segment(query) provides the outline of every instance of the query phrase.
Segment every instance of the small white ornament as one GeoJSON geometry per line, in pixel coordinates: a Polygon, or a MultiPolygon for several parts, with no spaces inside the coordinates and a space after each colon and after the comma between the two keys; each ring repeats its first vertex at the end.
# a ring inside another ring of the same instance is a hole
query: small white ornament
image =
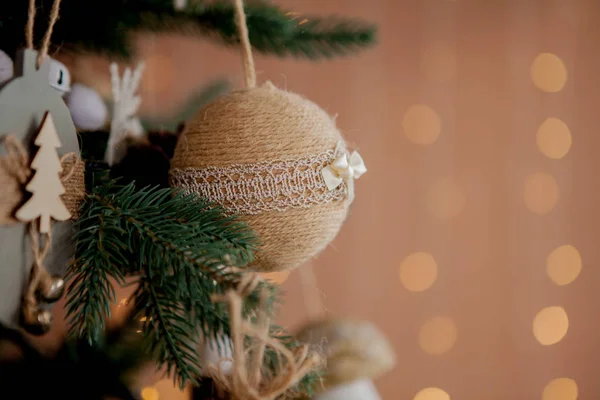
{"type": "Polygon", "coordinates": [[[104,101],[94,89],[78,83],[74,83],[71,90],[66,99],[66,102],[71,114],[75,126],[80,130],[89,131],[99,130],[106,125],[108,118],[108,109],[104,101]]]}
{"type": "Polygon", "coordinates": [[[174,6],[175,10],[183,10],[187,5],[187,0],[174,0],[174,6]]]}
{"type": "Polygon", "coordinates": [[[10,79],[14,76],[14,62],[4,51],[0,50],[0,85],[10,79]]]}
{"type": "Polygon", "coordinates": [[[65,65],[59,61],[54,59],[50,59],[49,78],[49,84],[60,93],[63,95],[67,93],[71,90],[71,79],[69,71],[65,65]]]}
{"type": "Polygon", "coordinates": [[[228,337],[221,337],[218,339],[219,345],[217,345],[217,340],[213,338],[205,341],[203,351],[201,354],[201,365],[205,368],[211,366],[215,368],[220,367],[224,374],[229,375],[233,367],[233,345],[231,339],[228,337]]]}
{"type": "Polygon", "coordinates": [[[145,66],[141,61],[133,72],[130,68],[126,68],[121,79],[119,75],[119,70],[116,63],[111,64],[110,69],[112,84],[112,88],[114,105],[109,138],[105,159],[110,166],[118,162],[125,149],[121,148],[124,140],[128,137],[141,137],[144,133],[140,120],[136,116],[141,102],[141,98],[137,93],[145,66]]]}
{"type": "Polygon", "coordinates": [[[372,381],[368,379],[354,381],[346,384],[340,385],[317,395],[313,398],[316,400],[382,400],[375,386],[372,381]]]}

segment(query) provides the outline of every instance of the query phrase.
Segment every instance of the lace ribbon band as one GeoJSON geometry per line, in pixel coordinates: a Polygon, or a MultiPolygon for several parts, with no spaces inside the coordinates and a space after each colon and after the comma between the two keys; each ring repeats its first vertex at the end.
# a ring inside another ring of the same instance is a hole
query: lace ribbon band
{"type": "Polygon", "coordinates": [[[240,215],[252,215],[270,211],[282,211],[292,208],[307,208],[311,206],[345,200],[348,196],[348,183],[344,182],[331,190],[324,179],[322,171],[334,162],[338,151],[331,150],[321,154],[297,159],[222,167],[172,169],[170,175],[172,185],[183,188],[187,193],[195,192],[212,202],[220,204],[229,212],[240,215]]]}

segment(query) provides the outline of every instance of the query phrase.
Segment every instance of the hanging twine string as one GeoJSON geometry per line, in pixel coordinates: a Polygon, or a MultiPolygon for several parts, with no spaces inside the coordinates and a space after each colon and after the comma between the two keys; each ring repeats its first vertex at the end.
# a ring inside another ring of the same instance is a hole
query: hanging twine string
{"type": "Polygon", "coordinates": [[[55,24],[58,19],[61,0],[54,0],[50,16],[49,25],[45,33],[42,43],[42,47],[39,54],[38,60],[38,64],[41,64],[42,61],[46,56],[48,52],[51,38],[55,24]]]}
{"type": "Polygon", "coordinates": [[[24,298],[25,306],[35,306],[37,303],[35,295],[42,281],[50,275],[47,270],[44,264],[44,261],[50,249],[52,240],[52,229],[45,235],[45,239],[43,245],[40,244],[41,238],[37,222],[33,221],[29,227],[29,233],[31,240],[31,245],[34,257],[34,262],[31,269],[30,276],[30,281],[24,298]]]}
{"type": "Polygon", "coordinates": [[[33,42],[34,24],[36,12],[35,1],[37,0],[29,0],[28,17],[25,34],[26,38],[26,44],[28,49],[33,49],[33,42]]]}
{"type": "Polygon", "coordinates": [[[256,73],[253,56],[252,52],[244,9],[243,0],[235,0],[236,22],[240,36],[240,40],[242,48],[242,59],[243,63],[246,88],[250,89],[256,87],[256,73]]]}
{"type": "MultiPolygon", "coordinates": [[[[42,41],[42,48],[39,50],[37,62],[38,66],[41,64],[48,53],[51,38],[55,24],[59,17],[59,15],[61,0],[54,0],[50,15],[48,26],[42,41]]],[[[34,49],[34,26],[36,13],[35,0],[29,0],[28,14],[28,18],[26,26],[26,44],[28,49],[34,49]]]]}
{"type": "Polygon", "coordinates": [[[233,359],[223,359],[217,367],[209,366],[208,373],[217,384],[218,388],[237,400],[274,400],[295,386],[309,371],[318,366],[321,360],[317,354],[309,352],[308,346],[301,346],[293,350],[288,349],[278,338],[271,336],[270,329],[270,319],[266,310],[266,294],[262,293],[260,299],[260,304],[256,317],[255,324],[243,319],[243,299],[256,288],[260,280],[257,275],[249,274],[243,277],[236,290],[229,290],[223,295],[213,297],[213,301],[227,303],[229,309],[231,338],[233,345],[233,359]],[[275,372],[273,376],[265,376],[263,370],[264,356],[266,351],[270,346],[277,354],[279,370],[275,372]],[[233,362],[233,371],[226,371],[223,366],[233,362]],[[246,336],[252,340],[246,341],[246,336]]]}
{"type": "Polygon", "coordinates": [[[298,269],[299,275],[300,273],[302,294],[304,305],[308,315],[309,320],[313,321],[321,318],[324,314],[325,308],[321,295],[317,285],[317,280],[312,265],[307,265],[298,269]]]}

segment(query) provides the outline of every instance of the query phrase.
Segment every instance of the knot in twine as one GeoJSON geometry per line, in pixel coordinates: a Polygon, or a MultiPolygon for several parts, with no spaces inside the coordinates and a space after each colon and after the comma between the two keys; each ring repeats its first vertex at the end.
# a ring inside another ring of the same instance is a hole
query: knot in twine
{"type": "Polygon", "coordinates": [[[270,329],[270,320],[266,308],[266,292],[260,292],[260,305],[256,315],[255,324],[243,319],[243,299],[255,289],[262,280],[255,274],[248,274],[243,277],[236,290],[229,290],[223,295],[213,296],[213,301],[227,303],[229,308],[231,338],[233,345],[233,359],[227,358],[222,359],[216,367],[212,365],[208,367],[208,374],[214,381],[219,389],[237,400],[273,400],[291,389],[310,371],[321,363],[321,358],[315,353],[310,353],[307,345],[303,345],[293,350],[289,349],[276,337],[271,336],[270,329]],[[277,369],[273,374],[268,374],[263,370],[264,358],[267,347],[273,349],[277,356],[277,369]],[[234,367],[230,370],[223,367],[232,363],[234,367]]]}

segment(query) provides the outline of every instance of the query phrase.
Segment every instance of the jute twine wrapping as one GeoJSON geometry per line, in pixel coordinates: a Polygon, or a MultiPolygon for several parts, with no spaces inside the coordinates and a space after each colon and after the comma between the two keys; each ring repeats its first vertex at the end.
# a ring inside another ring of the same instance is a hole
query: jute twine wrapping
{"type": "Polygon", "coordinates": [[[207,373],[216,383],[218,389],[224,392],[233,400],[274,400],[283,395],[292,395],[294,386],[308,373],[321,365],[322,359],[316,352],[310,351],[308,345],[303,345],[293,349],[288,349],[281,340],[270,333],[270,319],[265,305],[266,297],[264,293],[261,297],[261,304],[257,311],[254,321],[244,319],[242,310],[244,298],[253,291],[260,279],[255,275],[247,274],[242,279],[236,290],[229,290],[223,295],[217,295],[213,297],[213,301],[226,303],[229,309],[231,338],[233,346],[233,358],[224,358],[217,366],[209,365],[207,373]],[[271,348],[277,355],[278,363],[275,371],[269,372],[264,367],[264,359],[267,348],[271,348]],[[223,366],[233,362],[233,369],[227,372],[223,366]]]}
{"type": "Polygon", "coordinates": [[[70,157],[63,157],[62,164],[63,170],[61,174],[61,180],[65,189],[65,193],[60,197],[71,214],[71,219],[77,219],[79,216],[79,212],[80,206],[85,196],[85,164],[81,158],[77,157],[74,153],[70,153],[70,157]]]}
{"type": "MultiPolygon", "coordinates": [[[[8,154],[0,157],[0,192],[0,225],[11,225],[19,222],[13,215],[23,203],[26,193],[24,187],[33,172],[29,168],[29,157],[19,140],[11,136],[6,136],[3,142],[8,154]]],[[[79,208],[85,195],[84,171],[85,163],[73,153],[69,153],[61,159],[62,168],[61,180],[66,192],[60,197],[75,220],[78,216],[79,208]]]]}
{"type": "MultiPolygon", "coordinates": [[[[262,86],[233,92],[218,99],[201,110],[187,125],[177,145],[171,165],[171,176],[179,170],[212,168],[243,164],[291,160],[318,155],[335,149],[343,139],[332,117],[315,104],[296,94],[280,90],[268,82],[262,86]]],[[[336,236],[347,215],[348,201],[342,200],[306,207],[293,208],[281,211],[268,211],[252,215],[240,215],[258,236],[261,243],[256,262],[252,266],[255,270],[263,272],[292,269],[311,259],[328,245],[336,236]]]]}

